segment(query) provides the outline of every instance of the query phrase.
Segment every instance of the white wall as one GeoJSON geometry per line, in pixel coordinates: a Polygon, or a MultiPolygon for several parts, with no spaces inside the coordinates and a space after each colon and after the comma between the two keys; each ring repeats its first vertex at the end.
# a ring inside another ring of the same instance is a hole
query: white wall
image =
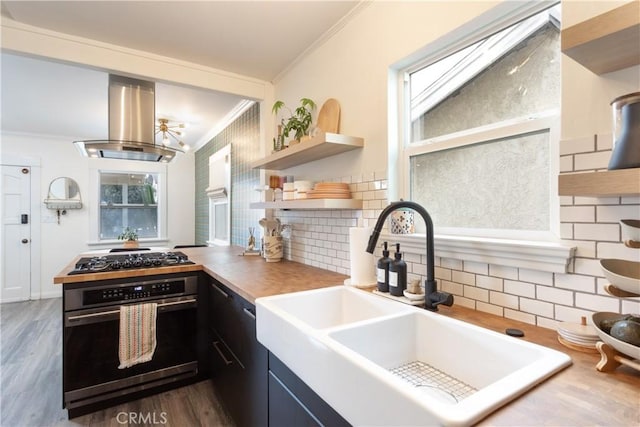
{"type": "Polygon", "coordinates": [[[340,171],[337,176],[355,175],[364,172],[387,170],[387,83],[389,67],[434,40],[484,12],[499,2],[434,2],[374,2],[366,7],[335,35],[289,71],[280,81],[275,83],[275,98],[283,100],[289,107],[296,107],[301,96],[316,100],[320,107],[328,97],[337,99],[341,106],[341,120],[340,133],[365,138],[365,148],[288,170],[287,174],[308,178],[327,177],[329,170],[340,171]]]}
{"type": "MultiPolygon", "coordinates": [[[[72,143],[72,139],[42,136],[2,134],[1,146],[2,160],[14,156],[39,159],[41,172],[39,205],[32,207],[32,211],[40,209],[41,219],[41,235],[32,235],[32,241],[38,241],[41,249],[40,290],[34,297],[50,297],[61,296],[61,285],[53,285],[53,278],[80,253],[98,248],[87,244],[91,239],[89,235],[91,202],[97,199],[90,196],[89,179],[90,167],[106,168],[113,167],[113,162],[132,163],[132,168],[139,167],[139,162],[132,162],[104,159],[89,159],[81,156],[72,143]],[[71,177],[78,182],[83,202],[83,208],[79,210],[67,210],[67,214],[62,217],[58,226],[55,211],[47,210],[43,202],[47,195],[49,184],[52,180],[61,176],[71,177]]],[[[168,167],[168,247],[181,243],[188,243],[194,241],[194,164],[194,154],[184,154],[177,157],[168,167]]]]}

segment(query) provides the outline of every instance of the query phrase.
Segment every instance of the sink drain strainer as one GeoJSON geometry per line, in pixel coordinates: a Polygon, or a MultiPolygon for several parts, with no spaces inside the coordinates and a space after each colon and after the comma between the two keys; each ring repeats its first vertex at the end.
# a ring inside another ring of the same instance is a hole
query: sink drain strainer
{"type": "Polygon", "coordinates": [[[390,370],[392,373],[419,388],[426,393],[450,403],[458,403],[478,390],[461,381],[421,361],[413,361],[390,370]]]}

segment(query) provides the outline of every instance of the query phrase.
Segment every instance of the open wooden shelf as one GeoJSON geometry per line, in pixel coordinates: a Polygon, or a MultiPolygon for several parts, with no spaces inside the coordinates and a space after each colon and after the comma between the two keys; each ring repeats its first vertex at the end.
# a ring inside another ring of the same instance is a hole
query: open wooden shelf
{"type": "Polygon", "coordinates": [[[363,203],[362,199],[302,199],[298,200],[267,202],[250,203],[250,209],[281,209],[304,210],[329,209],[362,209],[363,203]]]}
{"type": "Polygon", "coordinates": [[[307,141],[291,146],[252,163],[252,168],[257,169],[264,169],[281,170],[348,151],[364,147],[364,138],[346,136],[341,134],[319,132],[316,136],[307,141]]]}
{"type": "Polygon", "coordinates": [[[634,168],[632,169],[624,169],[595,172],[560,174],[558,180],[559,196],[632,196],[640,194],[640,168],[634,168]]]}
{"type": "Polygon", "coordinates": [[[578,62],[588,69],[598,75],[619,70],[640,64],[640,2],[635,0],[617,8],[585,21],[562,30],[561,37],[562,52],[578,62]]]}

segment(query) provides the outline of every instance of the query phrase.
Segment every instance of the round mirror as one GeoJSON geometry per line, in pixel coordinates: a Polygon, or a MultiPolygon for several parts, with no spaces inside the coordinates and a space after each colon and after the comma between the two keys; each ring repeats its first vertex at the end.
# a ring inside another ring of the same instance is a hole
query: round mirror
{"type": "Polygon", "coordinates": [[[62,200],[79,199],[79,188],[77,183],[73,179],[66,177],[59,177],[52,181],[50,185],[49,192],[49,199],[57,199],[62,200]]]}

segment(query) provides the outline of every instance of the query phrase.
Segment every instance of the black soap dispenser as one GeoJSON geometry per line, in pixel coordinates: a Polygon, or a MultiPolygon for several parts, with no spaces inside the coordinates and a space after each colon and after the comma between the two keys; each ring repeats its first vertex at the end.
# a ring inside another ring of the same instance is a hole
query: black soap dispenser
{"type": "Polygon", "coordinates": [[[378,291],[383,292],[389,292],[389,266],[393,259],[389,258],[388,243],[384,241],[383,246],[382,257],[378,260],[377,265],[377,287],[378,291]]]}
{"type": "Polygon", "coordinates": [[[400,251],[400,245],[398,242],[396,245],[395,259],[389,264],[389,291],[392,296],[403,296],[403,293],[406,288],[407,278],[407,265],[402,259],[402,254],[400,251]]]}

